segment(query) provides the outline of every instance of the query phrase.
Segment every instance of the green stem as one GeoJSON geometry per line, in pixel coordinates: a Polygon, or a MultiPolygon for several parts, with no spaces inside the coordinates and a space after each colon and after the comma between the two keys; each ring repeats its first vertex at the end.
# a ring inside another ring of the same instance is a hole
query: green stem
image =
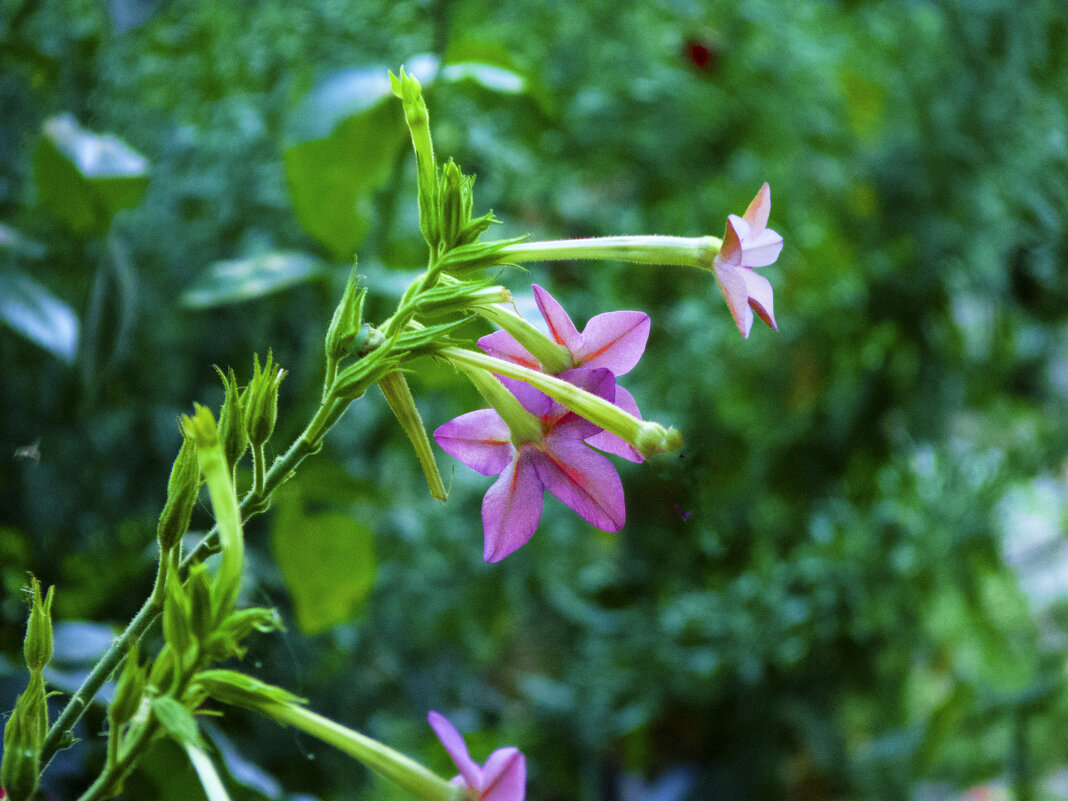
{"type": "Polygon", "coordinates": [[[251,493],[254,497],[262,498],[264,494],[265,466],[265,443],[253,444],[252,451],[253,482],[251,493]]]}
{"type": "Polygon", "coordinates": [[[714,258],[722,248],[722,240],[711,236],[691,238],[685,237],[651,235],[647,236],[621,236],[586,238],[537,242],[524,242],[506,246],[499,251],[502,261],[517,263],[532,261],[544,261],[582,259],[594,259],[617,260],[650,264],[676,264],[711,270],[714,258]]]}
{"type": "Polygon", "coordinates": [[[366,736],[295,704],[273,703],[264,703],[257,706],[259,710],[281,723],[291,725],[333,746],[355,758],[377,773],[426,801],[456,801],[461,797],[462,789],[451,784],[408,757],[366,736]]]}
{"type": "MultiPolygon", "coordinates": [[[[141,636],[162,612],[163,585],[158,575],[154,591],[127,626],[92,669],[79,688],[66,704],[49,730],[42,748],[41,761],[42,771],[69,736],[69,732],[84,714],[92,700],[123,661],[130,645],[141,636]]],[[[255,497],[250,493],[243,498],[240,507],[241,517],[244,521],[264,510],[263,500],[282,484],[306,457],[317,450],[325,433],[344,411],[346,403],[332,401],[321,406],[304,432],[264,475],[263,496],[255,497]]],[[[182,561],[180,567],[184,569],[203,560],[217,549],[218,526],[211,529],[182,561]]]]}

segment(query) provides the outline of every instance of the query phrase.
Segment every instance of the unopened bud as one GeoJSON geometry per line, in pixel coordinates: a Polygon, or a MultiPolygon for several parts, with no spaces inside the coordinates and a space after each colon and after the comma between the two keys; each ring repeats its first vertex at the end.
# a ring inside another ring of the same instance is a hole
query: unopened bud
{"type": "Polygon", "coordinates": [[[447,500],[447,494],[437,467],[432,448],[422,420],[404,375],[401,371],[395,370],[384,376],[378,383],[391,409],[407,435],[415,451],[426,478],[431,495],[436,499],[443,501],[447,500]]]}
{"type": "Polygon", "coordinates": [[[194,403],[195,412],[192,417],[185,415],[180,419],[180,426],[184,436],[193,441],[197,449],[210,449],[218,446],[219,438],[214,416],[207,407],[194,403]]]}
{"type": "Polygon", "coordinates": [[[270,438],[276,424],[279,387],[287,372],[273,363],[273,355],[270,350],[261,371],[258,356],[254,356],[254,372],[252,380],[247,388],[246,405],[246,417],[248,428],[248,437],[254,447],[260,447],[270,438]]]}
{"type": "Polygon", "coordinates": [[[168,483],[166,502],[160,515],[157,527],[157,536],[161,549],[165,553],[173,548],[188,529],[200,485],[200,474],[194,441],[187,437],[183,437],[183,441],[172,467],[168,483]]]}
{"type": "Polygon", "coordinates": [[[54,587],[50,587],[42,602],[40,583],[35,577],[31,577],[31,606],[24,643],[24,655],[27,666],[31,672],[38,672],[44,669],[52,657],[53,647],[53,636],[51,615],[54,587]]]}
{"type": "Polygon", "coordinates": [[[40,761],[40,746],[36,732],[36,711],[24,702],[25,693],[17,699],[15,707],[7,721],[4,730],[3,742],[4,746],[2,760],[0,764],[0,784],[11,801],[29,801],[37,790],[40,761]]]}
{"type": "Polygon", "coordinates": [[[193,642],[190,604],[189,600],[178,576],[172,573],[167,580],[163,614],[163,631],[165,640],[179,658],[192,646],[193,642]]]}
{"type": "Polygon", "coordinates": [[[116,729],[134,717],[140,706],[147,680],[147,673],[146,666],[140,665],[138,659],[138,646],[136,641],[128,651],[122,672],[119,677],[113,699],[108,708],[109,720],[112,728],[116,729]]]}
{"type": "Polygon", "coordinates": [[[188,583],[190,599],[190,616],[192,632],[198,641],[202,643],[206,641],[213,629],[215,619],[212,600],[211,581],[206,569],[202,564],[192,565],[189,572],[188,583]]]}
{"type": "Polygon", "coordinates": [[[246,428],[245,413],[242,402],[242,394],[237,385],[235,374],[232,368],[225,374],[216,366],[216,370],[223,382],[225,390],[225,396],[220,411],[218,426],[218,435],[228,467],[233,469],[248,448],[249,438],[246,428]]]}
{"type": "Polygon", "coordinates": [[[362,312],[367,290],[358,289],[358,276],[354,266],[350,273],[342,298],[335,310],[326,336],[325,347],[327,355],[336,360],[354,351],[362,331],[362,312]]]}

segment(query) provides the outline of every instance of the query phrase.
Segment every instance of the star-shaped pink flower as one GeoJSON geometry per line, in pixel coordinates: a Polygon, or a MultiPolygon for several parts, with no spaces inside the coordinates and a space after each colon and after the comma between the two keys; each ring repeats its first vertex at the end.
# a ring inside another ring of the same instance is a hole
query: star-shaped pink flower
{"type": "MultiPolygon", "coordinates": [[[[507,423],[493,408],[466,413],[437,428],[433,439],[448,453],[484,475],[500,475],[483,498],[482,519],[485,531],[484,560],[497,563],[530,540],[540,522],[544,491],[549,491],[586,521],[603,531],[618,532],[625,522],[625,502],[621,479],[609,460],[584,443],[601,429],[523,382],[500,378],[528,412],[540,419],[542,439],[514,446],[507,423]]],[[[612,372],[605,368],[581,368],[562,372],[559,377],[611,402],[617,390],[612,372]]]]}
{"type": "MultiPolygon", "coordinates": [[[[573,368],[606,368],[616,377],[627,373],[636,365],[644,351],[650,331],[650,319],[646,313],[635,311],[619,311],[602,313],[591,318],[581,334],[561,305],[545,290],[535,283],[532,287],[537,305],[547,326],[550,337],[569,351],[573,368]]],[[[545,371],[544,367],[507,331],[498,331],[479,339],[477,344],[487,354],[537,370],[545,371]]],[[[606,431],[600,431],[585,441],[601,450],[635,462],[643,461],[642,455],[618,436],[606,431]]],[[[641,415],[633,396],[625,389],[616,385],[614,404],[640,419],[641,415]]]]}
{"type": "Polygon", "coordinates": [[[783,247],[783,237],[767,227],[770,211],[770,186],[765,182],[742,217],[729,215],[725,234],[720,252],[714,259],[713,271],[737,326],[743,337],[748,337],[754,320],[754,311],[771,327],[777,331],[773,307],[773,289],[767,279],[754,272],[753,268],[767,266],[775,262],[783,247]]]}
{"type": "Polygon", "coordinates": [[[441,714],[431,711],[428,715],[428,722],[461,773],[452,780],[454,785],[464,787],[473,792],[479,801],[523,801],[525,797],[526,775],[525,757],[517,748],[509,746],[497,749],[489,757],[484,766],[480,766],[470,757],[468,749],[462,737],[455,727],[441,714]]]}

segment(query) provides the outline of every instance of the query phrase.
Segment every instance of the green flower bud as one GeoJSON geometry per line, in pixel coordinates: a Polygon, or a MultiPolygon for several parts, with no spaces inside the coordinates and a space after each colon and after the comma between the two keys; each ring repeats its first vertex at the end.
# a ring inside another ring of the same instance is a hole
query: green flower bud
{"type": "Polygon", "coordinates": [[[211,580],[203,564],[192,565],[189,572],[188,587],[190,598],[190,614],[191,626],[193,634],[199,642],[204,643],[212,632],[215,618],[212,599],[211,580]]]}
{"type": "Polygon", "coordinates": [[[248,447],[249,439],[246,428],[246,414],[242,404],[242,394],[237,385],[235,374],[231,367],[226,375],[216,366],[216,371],[224,383],[225,395],[220,411],[218,426],[218,434],[228,466],[231,470],[239,461],[248,447]]]}
{"type": "Polygon", "coordinates": [[[430,133],[428,112],[419,81],[401,67],[399,78],[390,71],[389,76],[393,94],[401,99],[407,125],[410,131],[417,162],[418,201],[420,228],[431,249],[438,249],[441,238],[437,191],[437,171],[430,133]]]}
{"type": "Polygon", "coordinates": [[[447,501],[447,494],[439,472],[425,427],[403,373],[396,369],[384,376],[378,383],[391,409],[407,435],[415,451],[426,478],[431,495],[438,500],[447,501]]]}
{"type": "Polygon", "coordinates": [[[140,706],[147,682],[147,667],[139,664],[138,644],[135,642],[128,651],[122,672],[119,677],[113,699],[108,708],[109,721],[112,730],[116,730],[134,717],[140,706]]]}
{"type": "Polygon", "coordinates": [[[523,241],[525,236],[511,239],[488,242],[475,242],[455,247],[444,254],[437,264],[435,269],[450,275],[459,276],[475,270],[507,264],[511,262],[504,254],[506,248],[523,241]]]}
{"type": "Polygon", "coordinates": [[[41,585],[35,577],[31,577],[31,589],[32,597],[31,606],[24,643],[24,655],[27,666],[31,672],[41,672],[50,660],[53,650],[53,637],[51,615],[54,587],[50,587],[42,602],[41,585]]]}
{"type": "Polygon", "coordinates": [[[29,801],[37,789],[40,764],[40,744],[42,736],[38,736],[37,710],[33,708],[35,704],[27,703],[27,693],[20,695],[4,729],[2,762],[0,766],[0,784],[6,792],[9,801],[29,801]]]}
{"type": "Polygon", "coordinates": [[[273,363],[273,355],[270,350],[261,372],[258,356],[254,356],[254,375],[246,391],[246,417],[249,439],[254,447],[260,447],[270,438],[276,424],[279,387],[287,372],[273,363]]]}
{"type": "Polygon", "coordinates": [[[167,578],[163,615],[163,630],[166,643],[172,648],[177,655],[181,656],[194,644],[193,636],[190,605],[189,600],[179,578],[173,573],[167,578]]]}
{"type": "Polygon", "coordinates": [[[168,483],[166,502],[160,515],[157,527],[157,536],[161,549],[165,553],[173,548],[188,529],[200,485],[200,474],[194,441],[184,436],[183,441],[172,467],[168,483]]]}
{"type": "Polygon", "coordinates": [[[358,289],[358,276],[354,266],[350,273],[342,298],[335,310],[326,335],[325,348],[328,357],[337,360],[353,352],[362,332],[362,312],[367,290],[358,289]]]}

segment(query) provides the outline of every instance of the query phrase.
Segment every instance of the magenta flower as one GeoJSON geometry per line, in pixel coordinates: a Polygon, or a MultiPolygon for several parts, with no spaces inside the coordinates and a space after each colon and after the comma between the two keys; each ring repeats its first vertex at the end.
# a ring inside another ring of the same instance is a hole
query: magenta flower
{"type": "Polygon", "coordinates": [[[521,801],[525,798],[526,770],[525,757],[516,747],[505,747],[495,750],[481,767],[473,761],[462,737],[455,727],[441,714],[431,711],[428,715],[428,722],[461,773],[451,781],[454,785],[464,787],[473,792],[479,801],[521,801]]]}
{"type": "MultiPolygon", "coordinates": [[[[485,531],[484,560],[497,563],[530,540],[540,522],[544,491],[548,491],[592,525],[610,533],[621,529],[625,521],[625,503],[621,479],[609,460],[587,446],[584,442],[602,430],[523,382],[503,378],[499,379],[540,424],[540,440],[514,444],[508,425],[498,412],[489,408],[466,413],[437,428],[433,438],[447,453],[484,475],[500,475],[483,498],[482,519],[485,531]]],[[[611,402],[617,390],[612,372],[604,368],[566,370],[558,377],[611,402]]]]}
{"type": "Polygon", "coordinates": [[[748,337],[754,320],[754,311],[771,327],[777,331],[773,307],[773,289],[767,279],[754,272],[753,268],[767,266],[775,262],[783,247],[783,237],[766,227],[770,212],[770,186],[765,182],[743,216],[729,215],[725,234],[720,252],[714,259],[713,271],[737,326],[743,337],[748,337]]]}
{"type": "MultiPolygon", "coordinates": [[[[533,290],[536,302],[553,340],[567,349],[571,356],[572,368],[607,368],[616,377],[627,373],[636,365],[644,351],[650,330],[650,320],[646,313],[635,311],[619,311],[603,313],[592,317],[581,334],[563,307],[545,290],[535,283],[533,290]]],[[[507,331],[498,331],[478,339],[478,346],[487,354],[534,369],[545,371],[544,367],[507,331]]],[[[599,431],[585,441],[601,450],[635,462],[643,461],[642,455],[617,435],[604,431],[599,431]]],[[[641,415],[633,397],[628,391],[616,385],[614,403],[625,411],[640,419],[641,415]]]]}

